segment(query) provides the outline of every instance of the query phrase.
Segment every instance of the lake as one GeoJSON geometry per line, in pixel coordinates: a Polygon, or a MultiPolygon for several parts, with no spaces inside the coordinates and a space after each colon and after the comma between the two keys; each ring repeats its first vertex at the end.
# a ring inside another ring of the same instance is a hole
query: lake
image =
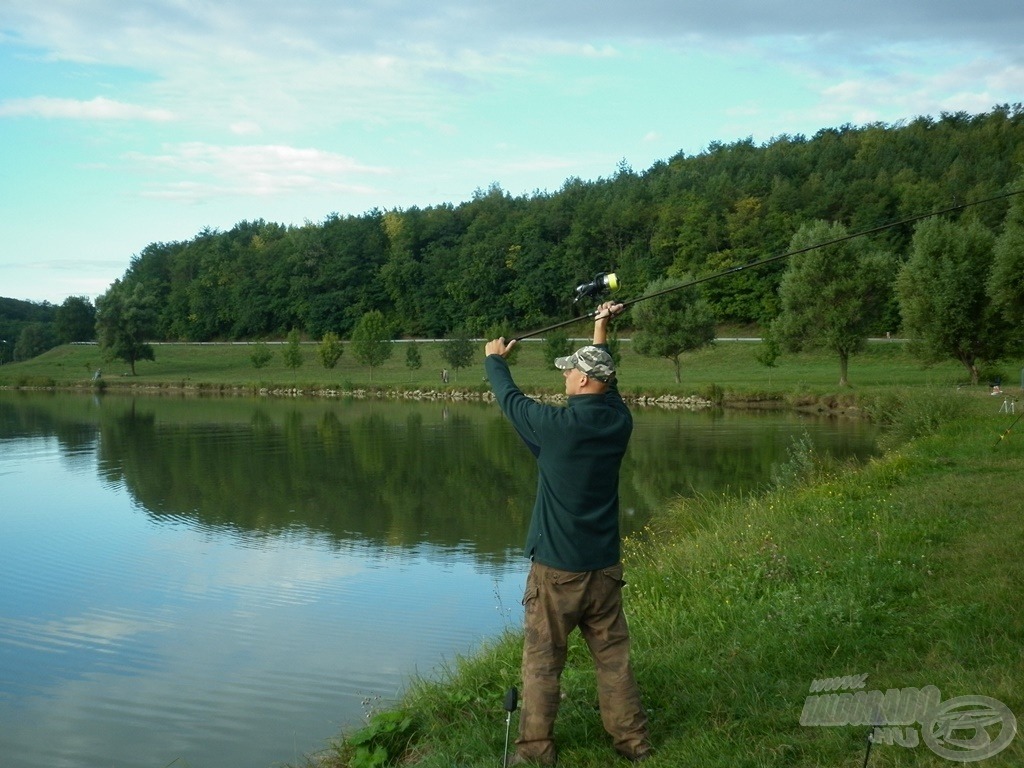
{"type": "MultiPolygon", "coordinates": [[[[4,768],[215,766],[237,768],[296,763],[397,695],[412,675],[429,675],[520,621],[519,602],[528,564],[521,551],[536,483],[532,458],[493,404],[310,399],[143,397],[0,392],[0,751],[4,768]]],[[[808,435],[818,451],[862,459],[874,451],[875,431],[867,424],[791,414],[636,408],[634,434],[621,476],[624,533],[638,534],[653,512],[674,496],[748,491],[766,485],[796,439],[808,435]]]]}

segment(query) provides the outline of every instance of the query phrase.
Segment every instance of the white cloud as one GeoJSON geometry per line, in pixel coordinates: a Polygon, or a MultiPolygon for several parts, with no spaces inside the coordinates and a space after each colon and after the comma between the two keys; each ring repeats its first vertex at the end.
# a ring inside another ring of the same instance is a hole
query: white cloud
{"type": "Polygon", "coordinates": [[[830,124],[843,115],[846,121],[857,123],[881,120],[892,121],[894,113],[904,118],[911,118],[924,114],[934,115],[946,111],[986,112],[1001,101],[999,93],[1024,92],[1024,68],[1007,65],[995,66],[992,60],[971,56],[959,62],[951,52],[946,68],[935,72],[893,69],[882,72],[847,73],[847,77],[822,88],[820,119],[830,124]]]}
{"type": "Polygon", "coordinates": [[[258,123],[251,121],[240,121],[230,125],[229,128],[232,133],[239,136],[259,135],[263,132],[261,127],[258,123]]]}
{"type": "Polygon", "coordinates": [[[970,6],[939,0],[916,7],[884,0],[866,0],[857,6],[826,0],[775,5],[751,0],[724,0],[713,5],[673,0],[636,0],[625,5],[617,0],[527,0],[513,6],[460,0],[371,2],[358,6],[309,0],[230,0],[198,5],[162,0],[135,4],[128,14],[119,0],[50,0],[5,13],[21,44],[39,48],[54,59],[126,67],[151,79],[144,87],[165,108],[148,110],[98,98],[87,102],[39,99],[8,102],[2,114],[110,115],[154,120],[174,117],[198,130],[222,129],[239,136],[325,131],[343,125],[422,125],[436,132],[456,122],[454,117],[479,94],[497,91],[516,78],[537,77],[536,62],[551,57],[580,61],[622,58],[624,50],[657,46],[682,56],[697,50],[719,52],[741,48],[764,66],[791,66],[833,83],[864,78],[867,96],[877,83],[885,93],[887,72],[900,71],[945,46],[983,48],[994,71],[1007,70],[1008,42],[1021,33],[1023,17],[1002,0],[980,0],[970,6]]]}
{"type": "Polygon", "coordinates": [[[278,145],[221,146],[199,142],[165,145],[163,154],[151,155],[135,152],[126,154],[125,158],[134,168],[174,178],[164,181],[152,181],[143,194],[149,197],[187,201],[195,201],[223,195],[264,197],[301,192],[370,192],[373,188],[356,180],[366,176],[386,176],[392,172],[387,168],[364,165],[347,156],[321,150],[278,145]]]}
{"type": "Polygon", "coordinates": [[[39,96],[29,98],[13,99],[0,103],[0,116],[17,117],[38,117],[54,119],[95,120],[131,120],[164,122],[173,120],[174,116],[169,110],[143,107],[101,97],[97,97],[87,101],[39,96]]]}

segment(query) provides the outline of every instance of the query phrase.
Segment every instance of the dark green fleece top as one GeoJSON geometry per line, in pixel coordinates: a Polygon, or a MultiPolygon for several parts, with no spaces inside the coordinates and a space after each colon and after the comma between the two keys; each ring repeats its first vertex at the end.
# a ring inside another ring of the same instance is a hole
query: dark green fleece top
{"type": "Polygon", "coordinates": [[[526,555],[545,565],[564,570],[578,572],[596,570],[616,564],[620,558],[619,506],[618,488],[620,467],[632,430],[632,417],[613,382],[603,394],[570,396],[565,407],[539,403],[523,394],[513,381],[507,362],[498,354],[485,359],[485,369],[498,403],[536,458],[538,469],[537,493],[525,546],[526,555]]]}

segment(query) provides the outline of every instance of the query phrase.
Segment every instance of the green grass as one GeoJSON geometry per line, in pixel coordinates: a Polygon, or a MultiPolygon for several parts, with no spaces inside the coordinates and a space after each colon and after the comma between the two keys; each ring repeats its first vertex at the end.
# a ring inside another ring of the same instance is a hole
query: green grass
{"type": "MultiPolygon", "coordinates": [[[[375,370],[357,363],[348,345],[335,369],[325,369],[316,361],[315,344],[302,345],[306,362],[295,370],[285,367],[281,353],[284,345],[272,345],[273,357],[267,366],[257,370],[250,360],[255,347],[245,344],[163,344],[155,346],[155,361],[139,361],[134,377],[125,363],[105,361],[98,347],[91,345],[61,346],[27,362],[0,366],[0,386],[92,386],[92,372],[102,368],[105,387],[185,388],[216,391],[237,388],[255,391],[260,389],[345,390],[376,388],[486,390],[482,367],[483,348],[468,368],[451,372],[448,385],[441,385],[440,372],[445,366],[437,343],[420,342],[422,367],[412,371],[405,366],[405,342],[396,342],[393,357],[375,370]]],[[[805,397],[831,397],[848,400],[853,394],[888,387],[954,387],[966,381],[964,369],[952,362],[925,368],[912,358],[901,343],[875,342],[850,362],[851,388],[838,388],[838,362],[823,352],[782,356],[771,369],[757,363],[758,342],[720,341],[710,348],[682,356],[681,383],[674,383],[671,363],[664,359],[639,357],[626,341],[621,346],[620,377],[624,393],[654,395],[724,393],[725,397],[798,400],[805,397]]],[[[542,343],[526,341],[513,370],[518,382],[529,390],[562,391],[561,378],[544,355],[542,343]]],[[[1016,381],[1020,363],[1009,363],[1000,372],[1004,382],[1016,381]]]]}
{"type": "MultiPolygon", "coordinates": [[[[786,485],[751,498],[680,500],[664,510],[643,536],[626,542],[627,610],[633,635],[633,661],[649,711],[657,755],[650,766],[862,766],[868,729],[864,726],[802,727],[800,717],[812,680],[867,673],[865,691],[936,685],[943,699],[979,694],[997,699],[1019,715],[1024,714],[1024,606],[1024,566],[1019,555],[1024,547],[1024,426],[1000,440],[1012,420],[986,396],[945,387],[889,402],[886,418],[906,441],[860,469],[829,467],[812,456],[793,455],[786,485]],[[923,419],[920,412],[937,412],[935,419],[923,419]]],[[[428,767],[493,766],[500,762],[504,736],[503,692],[518,682],[521,635],[511,630],[470,657],[455,660],[438,679],[415,679],[391,710],[412,718],[414,735],[397,764],[428,767]]],[[[556,728],[561,765],[596,768],[618,763],[600,726],[592,665],[583,644],[575,641],[563,680],[564,700],[556,728]]],[[[950,766],[922,742],[916,747],[874,744],[870,766],[950,766]]],[[[1024,765],[1024,739],[1017,738],[1005,750],[981,763],[987,768],[1024,765]]],[[[342,739],[309,762],[326,766],[359,765],[342,739]]]]}

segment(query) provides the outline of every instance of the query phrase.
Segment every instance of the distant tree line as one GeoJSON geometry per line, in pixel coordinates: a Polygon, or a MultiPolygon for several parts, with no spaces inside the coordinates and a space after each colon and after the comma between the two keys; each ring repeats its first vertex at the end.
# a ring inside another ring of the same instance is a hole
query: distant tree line
{"type": "MultiPolygon", "coordinates": [[[[638,297],[659,281],[681,281],[743,265],[840,233],[854,233],[957,204],[994,196],[1024,184],[1024,107],[1001,104],[985,114],[950,113],[900,123],[824,128],[811,137],[784,134],[758,146],[751,139],[713,144],[697,155],[679,154],[639,174],[622,162],[612,176],[591,181],[569,178],[558,191],[514,197],[495,184],[463,204],[328,216],[323,222],[291,227],[259,220],[240,222],[229,231],[204,230],[188,241],[150,244],[132,259],[129,269],[97,302],[101,339],[129,316],[147,339],[196,341],[282,338],[296,329],[307,338],[322,339],[329,333],[350,341],[365,315],[395,337],[451,338],[528,330],[580,314],[571,289],[600,272],[617,272],[623,297],[638,297]]],[[[1016,245],[1022,214],[1006,199],[942,217],[948,232],[927,235],[915,226],[894,227],[804,259],[788,259],[703,284],[688,300],[690,323],[751,324],[767,331],[774,351],[822,346],[836,353],[844,383],[847,363],[867,335],[913,330],[924,357],[955,356],[976,376],[978,363],[1008,353],[1022,294],[1016,245]],[[940,341],[924,322],[938,312],[959,312],[969,304],[968,324],[985,325],[984,339],[940,341]],[[969,281],[973,304],[951,297],[940,307],[938,289],[960,292],[969,281]],[[951,262],[941,274],[926,271],[935,260],[951,262]],[[915,296],[914,285],[936,288],[915,296]]],[[[643,347],[677,362],[680,350],[707,337],[698,325],[672,339],[641,336],[643,347]]],[[[645,314],[635,310],[626,321],[636,324],[645,314]]]]}
{"type": "MultiPolygon", "coordinates": [[[[347,339],[364,313],[379,310],[402,336],[444,338],[460,327],[475,333],[496,325],[523,329],[563,318],[572,311],[572,287],[601,271],[616,271],[625,296],[639,295],[651,280],[717,271],[783,252],[802,225],[821,220],[855,231],[1004,191],[1019,176],[1024,155],[1024,110],[1016,104],[975,116],[961,113],[919,118],[906,124],[821,129],[814,137],[780,136],[759,147],[749,139],[728,144],[714,143],[697,156],[677,155],[638,174],[622,163],[613,176],[586,182],[572,177],[556,192],[514,197],[495,185],[462,204],[329,216],[322,222],[289,227],[260,220],[240,222],[228,232],[204,230],[187,242],[151,243],[136,256],[120,282],[125,290],[142,284],[156,302],[155,339],[201,341],[283,337],[292,327],[317,340],[330,330],[347,339]]],[[[702,292],[718,322],[766,323],[780,311],[778,289],[785,263],[709,284],[702,292]]],[[[900,264],[910,255],[911,227],[885,230],[871,242],[900,264]]],[[[1009,204],[1003,202],[964,213],[994,233],[1000,232],[1009,204]]],[[[877,330],[893,330],[899,323],[895,294],[890,284],[889,311],[877,330]]]]}
{"type": "Polygon", "coordinates": [[[60,344],[79,341],[89,341],[96,338],[96,311],[87,296],[70,296],[59,307],[47,302],[38,303],[7,298],[0,298],[0,364],[30,359],[60,344]]]}

